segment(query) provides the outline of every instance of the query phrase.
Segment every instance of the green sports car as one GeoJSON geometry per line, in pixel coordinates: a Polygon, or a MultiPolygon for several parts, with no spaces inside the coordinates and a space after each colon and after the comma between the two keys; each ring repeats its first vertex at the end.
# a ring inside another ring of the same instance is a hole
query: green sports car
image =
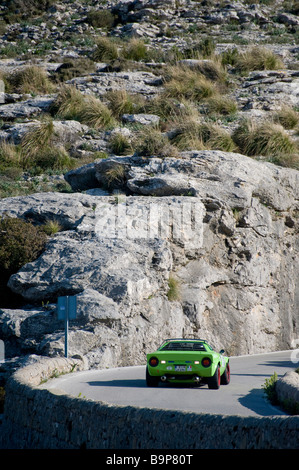
{"type": "Polygon", "coordinates": [[[147,386],[153,387],[158,386],[159,382],[180,383],[198,384],[202,383],[207,384],[210,389],[219,389],[220,384],[227,385],[230,381],[230,371],[229,358],[223,355],[224,351],[216,352],[205,340],[199,339],[182,339],[167,339],[163,343],[156,351],[147,355],[146,378],[147,386]]]}

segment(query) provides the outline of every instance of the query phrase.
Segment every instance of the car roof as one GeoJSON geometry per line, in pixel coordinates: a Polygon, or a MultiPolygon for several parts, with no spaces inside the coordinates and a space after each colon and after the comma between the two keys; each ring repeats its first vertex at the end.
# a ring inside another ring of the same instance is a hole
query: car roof
{"type": "Polygon", "coordinates": [[[198,342],[208,344],[206,341],[206,340],[195,338],[171,338],[169,339],[165,339],[162,343],[158,349],[159,349],[164,345],[167,343],[174,342],[198,342]]]}
{"type": "Polygon", "coordinates": [[[162,344],[167,343],[165,342],[176,341],[190,341],[194,342],[196,341],[201,342],[205,342],[206,344],[206,340],[202,339],[194,338],[171,338],[169,339],[165,339],[162,344]]]}

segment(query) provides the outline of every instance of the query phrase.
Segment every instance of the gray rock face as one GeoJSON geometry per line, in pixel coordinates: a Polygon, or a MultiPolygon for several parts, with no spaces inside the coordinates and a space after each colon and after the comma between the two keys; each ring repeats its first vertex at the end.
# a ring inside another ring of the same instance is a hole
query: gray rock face
{"type": "MultiPolygon", "coordinates": [[[[168,336],[195,336],[207,338],[216,348],[225,348],[229,354],[253,353],[289,348],[299,335],[298,312],[299,247],[298,242],[298,172],[259,162],[238,154],[206,151],[184,153],[177,159],[118,157],[99,161],[93,168],[99,191],[106,169],[122,164],[125,171],[124,187],[131,195],[119,194],[104,196],[81,194],[41,194],[19,198],[9,198],[2,201],[1,214],[29,218],[39,224],[46,217],[58,217],[64,230],[51,238],[44,253],[35,261],[26,265],[9,279],[9,288],[23,296],[27,302],[52,305],[52,314],[44,313],[44,326],[54,315],[57,296],[78,294],[78,315],[70,330],[70,354],[85,356],[90,366],[104,367],[143,363],[146,353],[168,336]],[[168,284],[170,278],[175,278],[175,295],[171,299],[168,284]]],[[[51,355],[63,354],[63,325],[54,330],[45,327],[42,341],[31,340],[36,352],[51,355]]],[[[30,337],[34,338],[34,308],[30,324],[30,311],[20,312],[18,327],[8,333],[7,325],[17,314],[7,308],[0,317],[0,325],[3,334],[17,337],[24,321],[30,337]]]]}
{"type": "Polygon", "coordinates": [[[74,85],[84,93],[92,93],[98,96],[102,96],[109,91],[114,90],[125,90],[129,93],[133,94],[140,93],[146,96],[151,96],[160,92],[162,88],[161,87],[162,82],[157,76],[149,72],[129,71],[127,72],[99,72],[87,77],[80,77],[69,80],[67,83],[74,85]]]}

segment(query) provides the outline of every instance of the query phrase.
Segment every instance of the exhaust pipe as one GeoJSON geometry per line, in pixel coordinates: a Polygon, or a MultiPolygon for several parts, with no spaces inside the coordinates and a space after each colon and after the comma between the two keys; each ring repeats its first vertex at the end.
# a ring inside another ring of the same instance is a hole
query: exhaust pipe
{"type": "Polygon", "coordinates": [[[166,382],[167,378],[166,376],[162,376],[161,379],[162,382],[166,382]]]}

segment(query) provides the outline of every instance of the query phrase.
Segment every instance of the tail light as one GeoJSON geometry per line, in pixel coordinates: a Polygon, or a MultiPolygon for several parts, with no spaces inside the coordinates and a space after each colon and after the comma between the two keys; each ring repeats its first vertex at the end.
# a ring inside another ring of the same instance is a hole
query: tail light
{"type": "Polygon", "coordinates": [[[203,367],[209,367],[211,364],[211,359],[207,357],[203,358],[201,362],[203,367]]]}
{"type": "Polygon", "coordinates": [[[149,365],[152,367],[156,367],[159,363],[159,362],[158,358],[154,357],[151,357],[149,361],[149,365]]]}

